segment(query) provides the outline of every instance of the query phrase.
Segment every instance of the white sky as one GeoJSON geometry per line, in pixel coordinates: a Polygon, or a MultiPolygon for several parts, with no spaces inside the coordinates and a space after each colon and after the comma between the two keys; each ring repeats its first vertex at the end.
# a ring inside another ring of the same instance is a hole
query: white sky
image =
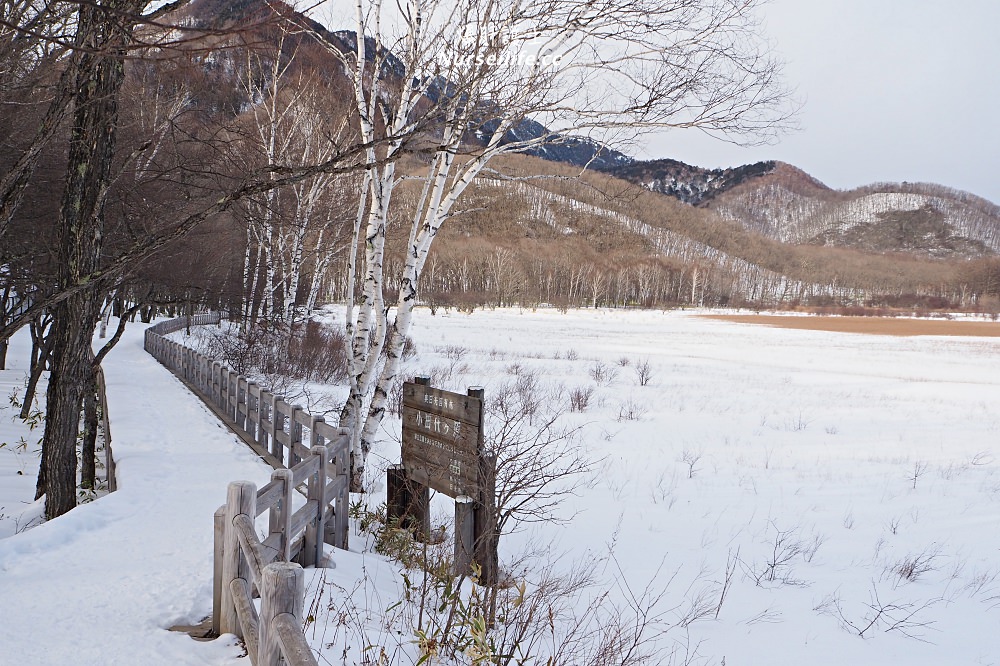
{"type": "MultiPolygon", "coordinates": [[[[668,157],[711,169],[773,159],[792,163],[834,188],[847,189],[879,181],[934,182],[972,192],[1000,204],[1000,80],[1000,0],[825,0],[769,0],[762,9],[766,33],[777,54],[786,61],[785,80],[804,104],[799,118],[800,130],[767,147],[743,148],[709,137],[697,130],[671,131],[642,139],[636,156],[643,159],[668,157]]],[[[334,30],[352,24],[351,2],[328,0],[315,14],[334,30]]]]}
{"type": "Polygon", "coordinates": [[[768,159],[791,162],[832,187],[845,189],[878,181],[927,181],[967,190],[1000,204],[1000,86],[1000,3],[995,0],[955,0],[946,4],[936,0],[773,0],[763,8],[767,34],[786,63],[785,78],[805,103],[799,119],[802,129],[770,146],[743,149],[711,138],[698,131],[672,131],[648,139],[642,158],[669,157],[704,167],[724,167],[768,159]]]}

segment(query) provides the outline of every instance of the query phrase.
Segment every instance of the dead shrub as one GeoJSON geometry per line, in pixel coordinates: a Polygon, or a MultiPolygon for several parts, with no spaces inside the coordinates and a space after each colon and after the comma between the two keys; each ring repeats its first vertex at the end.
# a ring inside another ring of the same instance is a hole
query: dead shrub
{"type": "Polygon", "coordinates": [[[257,325],[238,335],[225,332],[214,333],[205,343],[206,354],[219,360],[231,369],[244,376],[282,376],[289,379],[328,383],[345,382],[348,376],[348,363],[349,345],[345,333],[314,320],[310,320],[291,328],[257,325]]]}

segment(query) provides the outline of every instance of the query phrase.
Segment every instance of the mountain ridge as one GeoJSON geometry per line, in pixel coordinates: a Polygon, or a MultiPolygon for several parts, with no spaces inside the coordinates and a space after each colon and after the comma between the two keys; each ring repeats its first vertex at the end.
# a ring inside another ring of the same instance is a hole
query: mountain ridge
{"type": "MultiPolygon", "coordinates": [[[[798,167],[774,160],[721,169],[700,168],[673,159],[639,160],[584,137],[560,136],[529,117],[509,131],[506,142],[549,136],[549,142],[504,159],[517,161],[525,178],[549,174],[560,180],[579,177],[581,167],[589,167],[584,178],[600,190],[626,197],[622,202],[592,199],[586,194],[552,196],[539,187],[497,188],[484,185],[469,195],[468,210],[444,228],[437,255],[457,273],[469,270],[463,252],[491,252],[490,247],[525,253],[523,272],[528,273],[531,253],[541,253],[548,260],[563,253],[610,274],[633,271],[631,279],[653,265],[677,284],[663,292],[679,302],[707,302],[704,290],[710,285],[716,303],[828,298],[845,301],[869,299],[885,290],[899,294],[928,292],[928,285],[949,283],[961,266],[942,263],[987,258],[1000,253],[1000,208],[981,197],[936,185],[878,183],[847,191],[832,189],[798,167]]],[[[312,19],[298,15],[307,29],[338,49],[350,50],[358,37],[352,31],[331,31],[312,19]]],[[[196,0],[200,12],[227,6],[226,21],[238,21],[239,12],[263,11],[263,0],[241,0],[235,5],[224,0],[196,0]]],[[[330,75],[345,75],[333,56],[327,55],[331,63],[321,65],[330,75]]],[[[390,54],[386,55],[386,75],[400,74],[390,54]]],[[[484,122],[478,140],[487,140],[495,130],[484,122]]],[[[450,84],[443,80],[431,94],[446,94],[450,84]]]]}

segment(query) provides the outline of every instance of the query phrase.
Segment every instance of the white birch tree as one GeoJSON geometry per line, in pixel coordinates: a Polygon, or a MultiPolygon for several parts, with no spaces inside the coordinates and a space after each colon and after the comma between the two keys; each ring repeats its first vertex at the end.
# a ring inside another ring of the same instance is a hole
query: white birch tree
{"type": "MultiPolygon", "coordinates": [[[[336,242],[344,225],[341,199],[355,197],[350,175],[318,173],[286,186],[271,188],[246,202],[247,239],[243,265],[245,296],[243,310],[244,331],[260,317],[272,323],[289,325],[293,322],[297,295],[303,283],[308,283],[307,308],[313,308],[323,278],[332,260],[345,244],[336,242]],[[312,268],[312,274],[305,274],[308,266],[312,268]]],[[[354,136],[349,107],[330,103],[334,94],[316,72],[302,66],[294,70],[295,54],[283,56],[284,32],[273,53],[248,52],[243,82],[245,93],[251,104],[247,119],[249,124],[242,152],[253,162],[297,167],[323,163],[334,158],[340,148],[354,136]]]]}
{"type": "Polygon", "coordinates": [[[417,284],[436,234],[456,208],[469,185],[479,176],[503,177],[488,168],[496,157],[578,137],[609,143],[627,141],[655,129],[696,127],[734,141],[756,142],[768,139],[789,120],[787,96],[776,77],[780,68],[758,35],[755,0],[398,0],[354,0],[354,42],[348,53],[333,47],[353,77],[358,127],[363,142],[372,146],[367,152],[366,187],[359,210],[348,271],[349,284],[357,284],[357,300],[349,288],[346,327],[352,340],[351,391],[340,421],[355,433],[352,456],[358,490],[366,457],[385,413],[388,391],[395,377],[417,300],[417,284]],[[405,137],[421,130],[426,158],[419,199],[409,212],[409,239],[402,273],[386,276],[384,251],[394,189],[403,175],[397,168],[405,137]],[[387,306],[382,295],[390,286],[395,302],[387,306]],[[391,138],[376,150],[378,140],[391,138]]]}

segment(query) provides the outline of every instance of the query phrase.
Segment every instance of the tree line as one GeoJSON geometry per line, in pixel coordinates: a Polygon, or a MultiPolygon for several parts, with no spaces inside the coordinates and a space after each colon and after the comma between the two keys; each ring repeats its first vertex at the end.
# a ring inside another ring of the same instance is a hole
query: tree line
{"type": "MultiPolygon", "coordinates": [[[[34,366],[49,368],[38,495],[44,495],[49,519],[74,508],[77,495],[77,438],[96,369],[134,316],[152,317],[159,308],[225,307],[247,330],[260,326],[286,331],[339,280],[348,309],[350,395],[339,420],[354,433],[352,460],[358,480],[385,409],[422,283],[432,292],[446,270],[424,277],[435,240],[474,209],[475,183],[484,177],[508,179],[503,158],[563,140],[564,133],[604,142],[669,127],[700,127],[753,143],[781,130],[790,114],[777,63],[758,34],[752,2],[650,2],[411,0],[391,6],[372,0],[358,2],[350,31],[331,33],[281,3],[184,0],[163,4],[137,0],[47,3],[13,0],[0,9],[0,180],[0,341],[26,326],[35,332],[34,366]],[[93,350],[94,334],[114,316],[119,318],[106,343],[93,350]],[[544,130],[525,135],[526,123],[544,130]]],[[[523,290],[511,254],[487,252],[488,284],[468,286],[502,292],[502,303],[523,290]]],[[[598,278],[573,267],[567,275],[571,294],[601,292],[598,278]]],[[[553,299],[563,287],[562,271],[545,272],[553,299]]],[[[607,248],[627,235],[608,225],[607,248]]]]}

